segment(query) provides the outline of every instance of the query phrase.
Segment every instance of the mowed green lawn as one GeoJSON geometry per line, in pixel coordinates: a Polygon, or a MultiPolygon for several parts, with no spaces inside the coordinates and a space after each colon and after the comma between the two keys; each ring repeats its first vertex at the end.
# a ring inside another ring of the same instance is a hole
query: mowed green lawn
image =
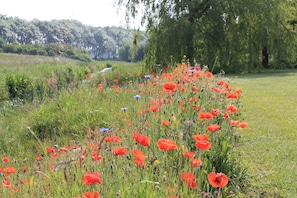
{"type": "Polygon", "coordinates": [[[237,148],[243,153],[240,160],[243,164],[248,166],[251,185],[247,186],[249,193],[249,197],[297,197],[297,70],[279,72],[279,71],[265,73],[234,76],[229,76],[232,87],[241,87],[243,90],[243,95],[241,99],[242,103],[242,114],[244,118],[249,124],[248,128],[242,131],[242,140],[243,145],[237,148]]]}

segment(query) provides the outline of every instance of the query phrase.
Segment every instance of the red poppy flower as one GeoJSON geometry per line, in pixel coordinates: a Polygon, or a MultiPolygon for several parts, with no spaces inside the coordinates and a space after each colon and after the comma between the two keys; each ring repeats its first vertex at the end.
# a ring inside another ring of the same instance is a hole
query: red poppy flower
{"type": "Polygon", "coordinates": [[[218,131],[221,127],[221,126],[216,124],[212,124],[208,126],[207,129],[209,132],[213,132],[218,131]]]}
{"type": "Polygon", "coordinates": [[[196,141],[196,148],[202,150],[209,150],[211,146],[210,142],[206,140],[198,140],[200,141],[196,141]]]}
{"type": "Polygon", "coordinates": [[[195,153],[196,152],[184,152],[183,154],[185,157],[190,159],[194,157],[195,153]]]}
{"type": "Polygon", "coordinates": [[[220,115],[220,110],[218,109],[211,109],[210,112],[214,117],[216,117],[220,115]]]}
{"type": "Polygon", "coordinates": [[[135,162],[135,164],[141,167],[145,167],[146,165],[144,162],[144,161],[136,159],[135,162]]]}
{"type": "Polygon", "coordinates": [[[212,91],[219,93],[223,92],[224,89],[222,88],[214,87],[213,86],[212,91]]]}
{"type": "Polygon", "coordinates": [[[60,154],[56,152],[54,153],[49,154],[53,157],[58,157],[59,155],[60,154]]]}
{"type": "Polygon", "coordinates": [[[54,153],[56,151],[52,148],[47,148],[47,152],[50,153],[54,153]]]}
{"type": "Polygon", "coordinates": [[[40,161],[44,158],[42,156],[38,156],[36,159],[38,161],[40,161]]]}
{"type": "Polygon", "coordinates": [[[213,115],[209,112],[200,112],[198,116],[198,118],[203,119],[209,119],[209,120],[213,118],[213,115]]]}
{"type": "Polygon", "coordinates": [[[202,160],[198,158],[196,159],[192,159],[191,166],[191,167],[202,166],[202,160]]]}
{"type": "Polygon", "coordinates": [[[219,85],[223,87],[229,87],[229,83],[226,82],[222,80],[220,80],[216,83],[219,85]]]}
{"type": "Polygon", "coordinates": [[[23,167],[22,170],[24,172],[25,172],[29,169],[27,167],[23,167]]]}
{"type": "Polygon", "coordinates": [[[180,90],[183,92],[186,92],[186,88],[184,86],[180,86],[180,90]]]}
{"type": "Polygon", "coordinates": [[[132,152],[135,158],[136,159],[142,161],[146,158],[146,157],[142,151],[138,150],[133,150],[132,152]]]}
{"type": "Polygon", "coordinates": [[[176,149],[177,147],[176,143],[171,140],[165,139],[160,139],[159,141],[158,139],[157,145],[159,148],[159,149],[167,151],[170,151],[176,149]]]}
{"type": "Polygon", "coordinates": [[[240,122],[239,120],[230,120],[230,126],[237,126],[241,123],[240,122]]]}
{"type": "Polygon", "coordinates": [[[116,89],[120,88],[119,87],[118,85],[112,85],[111,88],[116,89]]]}
{"type": "Polygon", "coordinates": [[[188,186],[188,188],[194,188],[198,186],[199,185],[195,182],[193,181],[191,182],[187,182],[188,186]]]}
{"type": "Polygon", "coordinates": [[[101,174],[96,172],[92,173],[93,172],[87,172],[83,177],[83,184],[88,185],[90,185],[96,183],[102,184],[103,182],[101,180],[101,174]]]}
{"type": "Polygon", "coordinates": [[[207,140],[208,139],[208,135],[202,134],[196,134],[198,135],[193,135],[193,137],[195,140],[196,141],[207,140]]]}
{"type": "Polygon", "coordinates": [[[236,113],[237,111],[237,107],[236,107],[232,105],[228,105],[227,107],[227,111],[231,113],[236,113]]]}
{"type": "Polygon", "coordinates": [[[59,150],[62,152],[68,152],[69,148],[69,146],[65,146],[67,147],[61,147],[59,150]]]}
{"type": "Polygon", "coordinates": [[[210,72],[206,72],[204,76],[206,78],[212,79],[213,78],[213,74],[210,72]]]}
{"type": "Polygon", "coordinates": [[[192,91],[196,92],[200,92],[200,89],[198,87],[194,86],[192,87],[192,91]]]}
{"type": "Polygon", "coordinates": [[[93,192],[86,192],[84,193],[82,198],[100,198],[99,193],[97,192],[91,193],[93,192]]]}
{"type": "Polygon", "coordinates": [[[194,188],[198,185],[197,184],[194,180],[195,180],[195,177],[192,173],[188,172],[187,173],[183,173],[181,174],[182,180],[188,184],[188,188],[194,188]]]}
{"type": "Polygon", "coordinates": [[[230,120],[230,117],[228,113],[226,112],[223,114],[224,120],[230,120]]]}
{"type": "Polygon", "coordinates": [[[188,173],[182,173],[181,176],[183,181],[188,182],[194,181],[195,177],[191,172],[186,172],[188,173]]]}
{"type": "Polygon", "coordinates": [[[224,188],[228,183],[228,176],[223,173],[219,173],[211,172],[208,176],[208,180],[211,186],[215,188],[219,187],[220,188],[224,188]]]}
{"type": "Polygon", "coordinates": [[[103,89],[102,84],[98,84],[98,87],[97,88],[99,91],[103,89]]]}
{"type": "Polygon", "coordinates": [[[158,110],[158,106],[150,106],[150,111],[155,112],[159,111],[158,110]]]}
{"type": "Polygon", "coordinates": [[[172,123],[171,122],[167,120],[164,120],[160,123],[164,126],[168,126],[172,123]]]}
{"type": "Polygon", "coordinates": [[[16,172],[16,169],[13,167],[8,167],[4,169],[4,171],[7,175],[12,174],[16,172]]]}
{"type": "Polygon", "coordinates": [[[54,164],[50,163],[49,165],[49,169],[50,171],[54,171],[55,169],[54,164]]]}
{"type": "Polygon", "coordinates": [[[6,180],[0,185],[7,188],[13,188],[13,186],[12,186],[10,181],[8,180],[6,180]]]}
{"type": "Polygon", "coordinates": [[[122,155],[126,155],[128,148],[118,147],[120,148],[115,148],[114,147],[113,152],[115,156],[122,155]]]}
{"type": "Polygon", "coordinates": [[[244,122],[240,122],[240,124],[239,124],[241,128],[246,128],[248,125],[248,123],[244,122]]]}
{"type": "Polygon", "coordinates": [[[150,140],[148,136],[143,135],[139,133],[135,133],[134,136],[133,136],[136,142],[144,146],[149,146],[150,144],[150,140]]]}
{"type": "Polygon", "coordinates": [[[117,136],[108,136],[106,137],[105,137],[104,141],[107,142],[117,142],[117,143],[121,142],[121,139],[117,136]]]}
{"type": "Polygon", "coordinates": [[[176,84],[172,83],[167,83],[163,85],[163,87],[164,91],[169,92],[175,92],[176,90],[176,84]]]}
{"type": "Polygon", "coordinates": [[[230,94],[226,94],[226,97],[229,99],[236,99],[237,101],[238,97],[238,94],[236,93],[228,93],[230,94]]]}
{"type": "Polygon", "coordinates": [[[102,160],[102,156],[96,152],[94,151],[92,151],[91,155],[93,160],[102,160]]]}
{"type": "Polygon", "coordinates": [[[2,160],[3,163],[6,163],[10,161],[10,158],[6,157],[3,157],[2,160]]]}
{"type": "Polygon", "coordinates": [[[240,94],[242,93],[242,88],[236,88],[235,91],[235,93],[240,94]]]}

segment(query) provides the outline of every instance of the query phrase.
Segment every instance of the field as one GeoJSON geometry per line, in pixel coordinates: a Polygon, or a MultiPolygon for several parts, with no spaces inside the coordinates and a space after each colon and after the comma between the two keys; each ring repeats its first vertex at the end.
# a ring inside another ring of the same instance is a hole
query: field
{"type": "MultiPolygon", "coordinates": [[[[297,71],[268,71],[258,74],[228,75],[220,80],[230,83],[231,88],[243,88],[238,101],[232,99],[215,103],[220,94],[212,93],[208,86],[212,87],[210,77],[197,82],[197,87],[190,92],[174,91],[175,95],[169,91],[165,93],[164,104],[157,103],[160,92],[156,85],[165,83],[159,79],[147,80],[142,72],[141,65],[115,62],[93,62],[89,65],[67,60],[55,64],[55,60],[39,61],[43,58],[28,57],[22,59],[6,57],[0,54],[1,78],[15,71],[24,74],[36,81],[50,78],[53,72],[65,74],[65,69],[69,68],[82,79],[75,89],[60,90],[51,99],[47,98],[41,103],[30,102],[25,104],[2,102],[1,111],[1,123],[0,134],[4,138],[0,139],[1,157],[9,157],[11,162],[0,162],[0,168],[8,164],[17,168],[18,176],[11,175],[11,182],[14,193],[8,188],[0,188],[9,197],[77,197],[88,191],[98,191],[102,197],[129,197],[131,193],[139,197],[195,197],[195,193],[208,197],[294,197],[296,193],[296,165],[294,161],[297,152],[294,146],[297,142],[295,135],[297,126],[296,122],[297,114],[296,108],[297,102],[297,71]],[[222,111],[229,102],[238,107],[238,114],[230,114],[233,120],[240,120],[240,123],[248,123],[248,127],[238,127],[239,140],[233,140],[233,136],[223,133],[230,131],[229,121],[216,118],[209,120],[204,118],[196,120],[204,110],[214,107],[222,111]],[[203,131],[207,125],[219,123],[221,127],[219,132],[209,133],[210,142],[214,143],[210,152],[194,151],[196,164],[189,166],[181,153],[197,149],[190,146],[193,142],[191,136],[203,131]],[[178,144],[172,151],[162,151],[143,142],[132,146],[136,132],[147,135],[154,144],[162,137],[173,140],[178,144]],[[211,170],[223,170],[231,179],[228,186],[218,191],[203,180],[211,170]],[[83,185],[81,179],[86,171],[103,173],[103,185],[93,185],[89,188],[83,185]],[[183,106],[184,101],[192,100],[193,93],[200,97],[200,105],[183,106]],[[146,155],[136,163],[140,169],[128,160],[137,154],[135,152],[143,151],[146,155]],[[114,71],[103,76],[97,72],[108,64],[113,64],[114,71]],[[91,154],[64,154],[63,150],[75,147],[75,150],[85,150],[91,154]],[[115,147],[124,152],[134,151],[125,158],[113,156],[115,147]],[[196,180],[175,177],[184,171],[188,175],[195,174],[196,180]],[[225,164],[213,167],[213,162],[208,162],[208,158],[215,159],[220,158],[225,164]],[[102,136],[101,130],[107,130],[112,143],[104,143],[106,134],[102,136]],[[94,155],[90,147],[91,142],[100,147],[94,155]],[[53,159],[50,150],[59,151],[60,156],[53,159]],[[16,183],[20,178],[23,182],[27,179],[29,184],[24,186],[16,183]],[[204,189],[202,193],[197,190],[196,183],[204,189]],[[142,108],[149,109],[150,113],[140,112],[142,108]],[[197,164],[199,158],[203,160],[203,166],[197,164]],[[28,167],[28,171],[21,173],[24,167],[28,167]],[[214,99],[212,103],[207,102],[209,97],[214,99]],[[89,71],[91,78],[85,78],[89,71]],[[36,160],[42,155],[43,161],[36,160]],[[201,109],[193,113],[193,108],[201,109]],[[238,162],[243,168],[237,167],[238,162]],[[73,162],[75,166],[67,165],[73,162]],[[188,188],[183,184],[187,182],[188,188]],[[195,169],[197,165],[200,169],[195,169]]],[[[5,81],[1,81],[1,96],[5,100],[8,96],[5,90],[5,81]]],[[[169,74],[165,82],[170,83],[169,74]]],[[[2,177],[4,186],[6,177],[2,177]]]]}

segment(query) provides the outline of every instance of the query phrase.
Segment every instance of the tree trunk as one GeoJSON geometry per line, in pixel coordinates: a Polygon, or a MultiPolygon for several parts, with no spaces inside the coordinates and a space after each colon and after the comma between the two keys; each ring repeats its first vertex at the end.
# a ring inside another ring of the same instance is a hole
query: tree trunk
{"type": "Polygon", "coordinates": [[[268,55],[267,48],[265,45],[262,50],[262,64],[263,68],[268,68],[269,59],[268,55]]]}

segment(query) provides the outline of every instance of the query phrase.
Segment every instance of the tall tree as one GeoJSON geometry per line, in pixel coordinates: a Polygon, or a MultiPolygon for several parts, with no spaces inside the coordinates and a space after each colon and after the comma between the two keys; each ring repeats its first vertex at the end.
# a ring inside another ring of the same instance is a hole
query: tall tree
{"type": "Polygon", "coordinates": [[[279,65],[283,60],[288,64],[296,64],[296,48],[296,44],[292,44],[289,40],[296,40],[296,33],[293,33],[292,27],[294,27],[294,17],[292,13],[296,12],[296,1],[286,0],[265,0],[261,1],[253,0],[246,1],[230,0],[117,0],[119,6],[126,6],[128,18],[137,16],[137,14],[142,14],[143,24],[146,26],[149,38],[149,46],[146,55],[147,69],[152,69],[154,63],[160,63],[166,65],[181,61],[179,60],[185,55],[193,62],[195,58],[200,63],[208,65],[216,70],[224,69],[228,71],[245,72],[271,67],[274,65],[279,65]]]}

